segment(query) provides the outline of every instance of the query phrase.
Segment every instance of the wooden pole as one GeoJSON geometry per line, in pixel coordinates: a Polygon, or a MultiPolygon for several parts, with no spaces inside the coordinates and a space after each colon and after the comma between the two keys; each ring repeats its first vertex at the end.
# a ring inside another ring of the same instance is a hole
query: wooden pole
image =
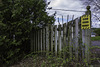
{"type": "Polygon", "coordinates": [[[85,14],[88,16],[90,15],[90,29],[86,29],[85,31],[86,37],[85,36],[86,42],[86,46],[85,47],[86,51],[85,49],[85,55],[88,63],[89,61],[90,63],[90,55],[89,50],[91,43],[91,15],[90,6],[87,6],[86,8],[87,10],[85,14]]]}
{"type": "MultiPolygon", "coordinates": [[[[90,6],[87,6],[87,8],[86,9],[88,10],[85,13],[86,16],[89,16],[90,15],[90,20],[89,21],[90,21],[90,29],[82,29],[82,42],[83,42],[83,44],[85,46],[85,50],[84,51],[85,52],[85,56],[83,58],[85,57],[86,60],[87,60],[88,63],[90,63],[90,53],[89,53],[89,49],[91,44],[91,11],[90,11],[90,6]]],[[[81,19],[81,20],[83,20],[81,19]]],[[[89,18],[88,19],[89,19],[89,18]]],[[[81,21],[82,22],[82,21],[81,21]]],[[[82,25],[82,24],[81,24],[82,25]]]]}

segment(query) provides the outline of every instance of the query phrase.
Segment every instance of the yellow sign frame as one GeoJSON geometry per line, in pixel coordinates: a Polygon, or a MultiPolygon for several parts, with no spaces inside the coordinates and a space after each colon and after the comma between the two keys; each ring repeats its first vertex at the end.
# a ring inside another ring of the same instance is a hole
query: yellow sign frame
{"type": "Polygon", "coordinates": [[[90,27],[91,24],[90,23],[90,15],[84,15],[82,16],[81,17],[81,29],[90,29],[91,25],[90,27]]]}

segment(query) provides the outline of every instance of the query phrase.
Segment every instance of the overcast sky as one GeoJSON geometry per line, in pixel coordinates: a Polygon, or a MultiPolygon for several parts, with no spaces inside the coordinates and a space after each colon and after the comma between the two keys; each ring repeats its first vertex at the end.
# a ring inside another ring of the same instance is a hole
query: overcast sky
{"type": "MultiPolygon", "coordinates": [[[[47,7],[52,7],[54,9],[59,9],[72,10],[85,11],[86,11],[86,8],[81,1],[77,0],[47,0],[47,2],[51,1],[50,5],[47,7]]],[[[64,11],[60,11],[56,10],[57,12],[56,16],[56,20],[55,24],[58,24],[58,19],[57,19],[59,16],[60,20],[59,21],[61,22],[62,15],[63,15],[64,21],[65,23],[67,20],[67,15],[69,15],[69,22],[71,20],[73,15],[74,15],[74,19],[83,15],[85,12],[78,12],[64,11]]],[[[46,11],[50,14],[48,15],[51,15],[56,11],[54,10],[48,10],[46,11]]],[[[95,24],[92,23],[93,26],[97,26],[99,24],[97,23],[98,24],[94,23],[95,24]]],[[[94,21],[92,17],[92,22],[96,22],[95,19],[94,21]]],[[[99,25],[100,27],[100,24],[99,25]]]]}
{"type": "MultiPolygon", "coordinates": [[[[85,11],[86,9],[85,10],[86,6],[85,8],[82,4],[83,3],[78,0],[47,0],[48,2],[51,1],[50,5],[47,7],[52,7],[54,9],[61,9],[70,10],[74,10],[85,11]]],[[[66,20],[67,15],[69,15],[69,19],[72,19],[73,14],[74,16],[74,18],[82,16],[84,13],[85,12],[75,12],[67,11],[63,11],[55,10],[57,11],[56,18],[59,18],[57,17],[61,18],[63,14],[65,22],[66,20]]],[[[46,11],[50,14],[48,15],[51,15],[56,11],[54,10],[48,10],[46,11]]],[[[61,21],[61,20],[60,19],[60,21],[61,21]]],[[[57,21],[56,20],[56,22],[57,22],[57,21]]]]}

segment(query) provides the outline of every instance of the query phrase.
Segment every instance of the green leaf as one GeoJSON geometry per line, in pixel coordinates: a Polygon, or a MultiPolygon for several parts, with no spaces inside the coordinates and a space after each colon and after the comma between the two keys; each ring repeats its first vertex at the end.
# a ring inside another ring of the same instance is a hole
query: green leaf
{"type": "Polygon", "coordinates": [[[7,25],[1,22],[3,21],[0,21],[0,26],[5,26],[7,25]]]}

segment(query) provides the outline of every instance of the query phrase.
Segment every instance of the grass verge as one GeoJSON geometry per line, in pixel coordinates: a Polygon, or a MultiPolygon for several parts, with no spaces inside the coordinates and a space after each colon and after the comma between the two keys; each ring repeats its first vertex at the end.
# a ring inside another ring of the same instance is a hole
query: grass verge
{"type": "Polygon", "coordinates": [[[100,36],[95,36],[97,37],[91,37],[92,42],[93,41],[97,41],[100,40],[100,36]]]}

